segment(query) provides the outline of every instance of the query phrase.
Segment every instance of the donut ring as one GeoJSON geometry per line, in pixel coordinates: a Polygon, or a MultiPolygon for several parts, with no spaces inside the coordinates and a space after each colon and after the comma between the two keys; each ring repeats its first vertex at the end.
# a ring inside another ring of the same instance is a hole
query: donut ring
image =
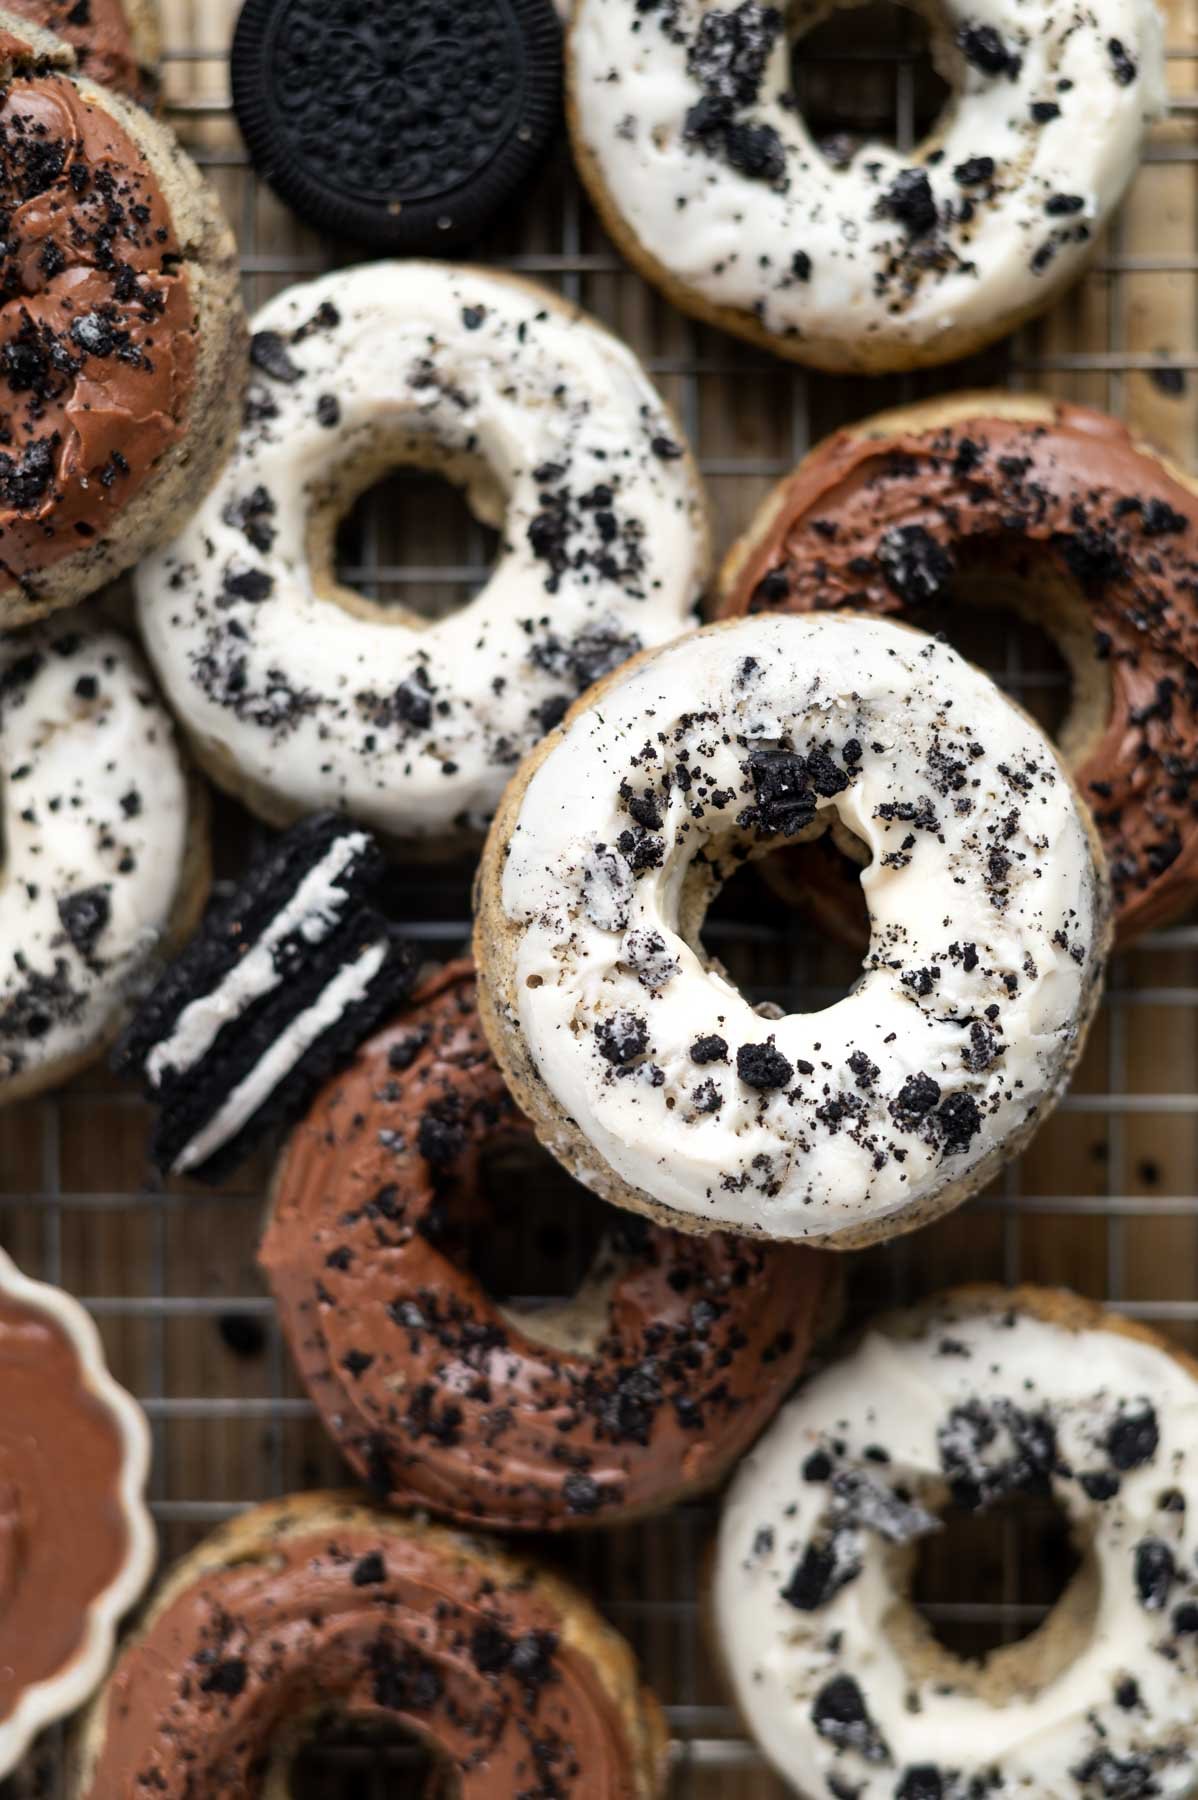
{"type": "Polygon", "coordinates": [[[207,811],[202,791],[188,780],[171,724],[140,658],[124,637],[71,615],[0,639],[0,1106],[63,1082],[98,1056],[117,1033],[128,996],[148,977],[156,957],[191,928],[202,906],[208,886],[207,811]]]}
{"type": "Polygon", "coordinates": [[[481,1154],[530,1130],[512,1104],[477,1020],[473,966],[463,960],[428,976],[397,1023],[368,1040],[349,1071],[328,1084],[280,1157],[260,1259],[297,1363],[324,1420],[356,1471],[392,1503],[427,1507],[462,1523],[505,1529],[557,1529],[622,1520],[663,1507],[714,1485],[773,1412],[801,1370],[829,1281],[829,1260],[803,1248],[677,1235],[630,1220],[605,1246],[573,1301],[529,1315],[496,1304],[466,1267],[462,1212],[476,1208],[481,1154]]]}
{"type": "Polygon", "coordinates": [[[475,944],[484,1027],[516,1098],[551,1151],[599,1194],[688,1230],[730,1229],[849,1248],[913,1227],[955,1205],[987,1180],[1056,1101],[1080,1050],[1100,985],[1108,932],[1106,881],[1096,840],[1067,776],[1035,726],[948,646],[883,621],[823,615],[727,621],[644,655],[582,701],[513,779],[489,837],[481,866],[475,944]],[[699,932],[708,898],[740,862],[826,828],[834,816],[866,842],[875,860],[862,876],[874,936],[855,992],[825,1011],[764,1020],[702,952],[699,932]]]}
{"type": "Polygon", "coordinates": [[[551,1792],[565,1800],[656,1800],[664,1788],[666,1737],[661,1708],[640,1682],[629,1646],[570,1585],[487,1544],[330,1493],[310,1492],[254,1508],[203,1541],[166,1578],[84,1723],[71,1800],[109,1800],[145,1789],[164,1799],[261,1794],[263,1800],[286,1800],[290,1762],[301,1744],[342,1714],[382,1725],[405,1726],[437,1755],[432,1793],[469,1800],[551,1792]]]}
{"type": "Polygon", "coordinates": [[[97,1687],[110,1658],[119,1620],[140,1596],[153,1568],[155,1539],[144,1495],[150,1452],[149,1430],[141,1410],[109,1374],[98,1332],[84,1309],[63,1290],[29,1279],[0,1251],[0,1777],[12,1772],[39,1731],[78,1708],[97,1687]]]}
{"type": "Polygon", "coordinates": [[[1194,1644],[1198,1621],[1198,1477],[1193,1422],[1198,1413],[1198,1364],[1156,1334],[1062,1291],[968,1287],[877,1323],[848,1356],[811,1382],[781,1414],[738,1473],[725,1502],[714,1566],[713,1614],[722,1656],[747,1725],[777,1769],[806,1796],[853,1794],[860,1800],[953,1800],[971,1793],[1067,1800],[1191,1794],[1198,1776],[1198,1696],[1194,1644]],[[967,1663],[942,1648],[906,1597],[915,1544],[950,1500],[969,1511],[1035,1493],[1051,1493],[1068,1520],[1083,1564],[1047,1619],[1030,1637],[967,1663]]]}
{"type": "Polygon", "coordinates": [[[662,401],[629,351],[605,331],[543,289],[493,271],[409,261],[341,271],[278,296],[256,317],[253,358],[259,375],[235,457],[185,532],[136,573],[142,631],[165,688],[209,774],[275,824],[316,809],[340,809],[397,840],[460,840],[484,827],[513,766],[585,686],[637,650],[678,633],[700,592],[708,565],[705,514],[698,476],[662,401]],[[469,606],[436,623],[372,604],[334,582],[332,530],[353,496],[399,462],[432,467],[465,487],[474,512],[505,531],[493,576],[469,606]]]}
{"type": "Polygon", "coordinates": [[[959,569],[982,573],[993,592],[1054,636],[1073,676],[1073,700],[1060,745],[1094,811],[1110,863],[1121,943],[1174,917],[1198,898],[1198,820],[1192,796],[1198,628],[1189,594],[1198,550],[1198,484],[1105,415],[1034,395],[963,394],[888,412],[825,440],[766,501],[721,571],[719,608],[724,614],[847,606],[903,616],[922,603],[946,598],[959,569]]]}
{"type": "MultiPolygon", "coordinates": [[[[1150,0],[1102,0],[1083,14],[1038,7],[1030,17],[1018,0],[920,5],[932,25],[935,62],[957,94],[930,137],[912,153],[872,140],[845,166],[833,166],[813,140],[792,96],[787,14],[752,0],[722,10],[701,0],[577,0],[568,36],[568,115],[576,164],[610,234],[628,259],[680,308],[778,354],[833,371],[875,372],[933,365],[967,355],[1045,307],[1077,276],[1138,164],[1145,123],[1165,110],[1162,22],[1150,0]]],[[[844,0],[800,8],[797,27],[808,29],[844,0]]]]}

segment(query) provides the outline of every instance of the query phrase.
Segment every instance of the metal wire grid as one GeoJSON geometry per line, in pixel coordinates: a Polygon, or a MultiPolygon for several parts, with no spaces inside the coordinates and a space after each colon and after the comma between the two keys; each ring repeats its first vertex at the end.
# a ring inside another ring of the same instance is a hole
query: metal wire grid
{"type": "MultiPolygon", "coordinates": [[[[139,1101],[96,1073],[0,1122],[0,1223],[5,1241],[28,1269],[77,1290],[98,1320],[118,1375],[139,1394],[156,1438],[151,1500],[169,1555],[248,1502],[338,1476],[338,1466],[292,1373],[251,1261],[264,1169],[225,1192],[164,1191],[148,1183],[140,1154],[146,1125],[139,1101]]],[[[1101,1018],[1075,1087],[1028,1155],[961,1216],[855,1263],[850,1305],[899,1300],[959,1277],[1059,1280],[1116,1303],[1123,1311],[1198,1338],[1198,1032],[1198,923],[1158,932],[1114,963],[1101,1018]]],[[[1177,395],[1198,365],[1198,219],[1189,216],[1164,249],[1124,249],[1125,225],[1116,226],[1089,279],[1107,290],[1103,341],[1063,347],[1034,330],[961,372],[882,383],[837,382],[785,367],[677,318],[644,358],[677,405],[728,533],[740,526],[766,483],[790,469],[818,432],[865,411],[947,385],[1052,385],[1124,413],[1130,382],[1154,373],[1177,395]],[[1161,347],[1132,342],[1127,329],[1127,281],[1140,276],[1191,278],[1184,328],[1161,347]],[[734,395],[757,379],[763,398],[748,426],[735,416],[734,395]],[[740,453],[745,435],[773,443],[772,454],[740,453]],[[789,424],[776,428],[783,396],[789,424]]],[[[674,1800],[766,1800],[783,1792],[741,1737],[705,1648],[700,1621],[700,1566],[715,1514],[709,1505],[689,1505],[633,1531],[597,1534],[556,1550],[634,1641],[667,1708],[675,1747],[674,1800]]],[[[262,231],[264,200],[232,127],[222,73],[232,0],[181,2],[168,16],[167,85],[172,121],[232,204],[248,303],[345,258],[293,228],[262,231]]],[[[538,246],[526,249],[510,220],[485,261],[546,281],[620,325],[620,297],[641,286],[601,238],[563,156],[523,215],[538,246]],[[548,207],[557,219],[554,241],[541,242],[548,207]]],[[[744,895],[708,939],[738,977],[794,1004],[819,1004],[852,968],[744,895]]],[[[451,604],[486,574],[488,539],[472,526],[460,558],[405,559],[385,507],[365,508],[341,566],[343,577],[378,596],[420,588],[451,604]]],[[[1043,1610],[1009,1524],[997,1597],[929,1604],[936,1621],[1019,1635],[1043,1610]]],[[[438,957],[467,942],[468,870],[455,869],[423,880],[405,895],[412,934],[438,957]]],[[[304,1794],[372,1799],[407,1791],[404,1755],[343,1747],[315,1771],[304,1794]]],[[[1006,627],[992,671],[1033,709],[1064,682],[1019,628],[1006,627]]],[[[1183,95],[1147,154],[1147,167],[1198,162],[1198,97],[1183,95]]],[[[7,1800],[64,1794],[61,1736],[53,1734],[0,1794],[7,1800]]],[[[910,53],[892,54],[897,142],[914,141],[915,63],[910,53]]],[[[244,838],[244,827],[222,809],[220,837],[244,838]]]]}

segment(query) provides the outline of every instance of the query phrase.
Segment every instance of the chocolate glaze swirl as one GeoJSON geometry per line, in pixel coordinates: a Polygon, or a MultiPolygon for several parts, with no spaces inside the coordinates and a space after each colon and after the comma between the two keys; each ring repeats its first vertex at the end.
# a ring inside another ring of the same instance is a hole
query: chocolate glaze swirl
{"type": "Polygon", "coordinates": [[[128,1533],[120,1497],[124,1446],[117,1422],[90,1391],[75,1347],[54,1318],[14,1297],[0,1292],[0,1722],[9,1718],[26,1689],[61,1672],[82,1645],[89,1607],[119,1574],[128,1552],[128,1533]]]}
{"type": "Polygon", "coordinates": [[[515,1796],[541,1800],[648,1800],[655,1744],[630,1741],[631,1720],[652,1740],[655,1713],[640,1715],[626,1651],[561,1584],[449,1533],[310,1494],[251,1513],[179,1569],[118,1664],[86,1742],[79,1800],[127,1800],[142,1793],[166,1800],[250,1800],[262,1792],[263,1770],[284,1752],[289,1734],[319,1735],[323,1719],[347,1714],[366,1724],[405,1727],[433,1747],[460,1800],[515,1796]]]}
{"type": "Polygon", "coordinates": [[[37,66],[15,74],[0,96],[0,411],[0,568],[12,581],[53,564],[110,530],[166,450],[180,438],[194,381],[196,320],[181,248],[162,186],[125,126],[66,76],[37,66]]]}
{"type": "Polygon", "coordinates": [[[600,1288],[591,1340],[584,1348],[553,1348],[500,1308],[467,1267],[466,1229],[479,1224],[479,1160],[489,1146],[532,1131],[515,1109],[477,1020],[473,965],[459,961],[426,980],[402,1019],[364,1044],[350,1070],[329,1084],[282,1153],[261,1258],[294,1353],[318,1408],[352,1465],[380,1494],[461,1520],[506,1528],[561,1529],[658,1507],[712,1482],[750,1442],[792,1385],[804,1361],[831,1262],[809,1249],[672,1233],[613,1212],[614,1232],[582,1293],[600,1288]]]}
{"type": "Polygon", "coordinates": [[[745,557],[734,553],[721,611],[858,609],[902,616],[923,603],[948,601],[962,571],[979,568],[1025,592],[1032,617],[1049,597],[1036,586],[1064,593],[1074,626],[1061,646],[1083,678],[1099,663],[1109,676],[1109,711],[1085,744],[1075,773],[1093,809],[1109,856],[1123,942],[1174,915],[1198,894],[1198,495],[1119,423],[1087,408],[1030,402],[1027,418],[987,416],[983,395],[977,413],[924,431],[913,427],[838,434],[816,449],[774,497],[768,521],[745,557]]]}

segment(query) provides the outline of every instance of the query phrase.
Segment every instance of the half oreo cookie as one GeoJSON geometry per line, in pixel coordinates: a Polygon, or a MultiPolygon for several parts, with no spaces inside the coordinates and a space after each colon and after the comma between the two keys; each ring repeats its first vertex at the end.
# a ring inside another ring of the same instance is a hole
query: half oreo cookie
{"type": "Polygon", "coordinates": [[[263,1136],[290,1123],[305,1109],[319,1085],[348,1059],[381,1017],[404,1000],[414,980],[418,958],[389,922],[370,903],[383,877],[383,858],[371,835],[335,814],[320,814],[302,821],[281,836],[254,865],[242,883],[210,909],[198,933],[146,998],[117,1047],[112,1066],[137,1079],[160,1110],[150,1143],[156,1166],[212,1182],[223,1178],[263,1136]]]}
{"type": "Polygon", "coordinates": [[[476,237],[532,172],[561,117],[561,31],[551,0],[246,0],[236,28],[231,65],[233,103],[255,168],[299,214],[321,229],[398,255],[452,249],[476,237]]]}

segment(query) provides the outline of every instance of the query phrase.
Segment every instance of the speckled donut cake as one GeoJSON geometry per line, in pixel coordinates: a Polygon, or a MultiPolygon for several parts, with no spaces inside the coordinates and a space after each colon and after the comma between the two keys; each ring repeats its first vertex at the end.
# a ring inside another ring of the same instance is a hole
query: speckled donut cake
{"type": "Polygon", "coordinates": [[[886,621],[819,615],[762,617],[713,626],[636,660],[581,702],[514,778],[488,839],[480,873],[475,945],[484,1025],[518,1102],[550,1149],[589,1186],[611,1199],[692,1231],[723,1229],[851,1247],[908,1229],[953,1206],[988,1179],[1057,1100],[1079,1052],[1099,990],[1108,935],[1108,895],[1101,854],[1068,776],[1038,729],[947,645],[886,621]],[[819,1013],[759,1014],[703,951],[699,935],[708,899],[741,862],[824,832],[835,819],[862,840],[874,859],[862,876],[873,935],[855,991],[819,1013]]]}
{"type": "Polygon", "coordinates": [[[747,1725],[784,1779],[809,1800],[976,1800],[1183,1800],[1198,1785],[1198,1365],[1159,1336],[1067,1294],[1042,1289],[966,1289],[876,1323],[852,1353],[810,1383],[785,1410],[741,1468],[725,1503],[714,1570],[714,1621],[718,1645],[747,1725]],[[1028,1638],[993,1651],[983,1662],[961,1660],[939,1645],[907,1596],[916,1545],[949,1506],[971,1512],[1050,1494],[1070,1527],[1081,1565],[1049,1616],[1028,1638]]]}
{"type": "Polygon", "coordinates": [[[529,1135],[481,1033],[472,965],[459,961],[426,977],[402,1015],[362,1046],[349,1069],[329,1083],[289,1140],[276,1171],[260,1258],[296,1361],[325,1422],[357,1473],[394,1504],[420,1505],[466,1524],[504,1529],[559,1529],[618,1521],[667,1506],[715,1484],[794,1385],[829,1293],[833,1260],[803,1248],[671,1233],[619,1212],[575,1297],[552,1307],[522,1308],[497,1302],[470,1269],[470,1237],[498,1230],[482,1186],[482,1157],[529,1135]]]}
{"type": "Polygon", "coordinates": [[[657,1800],[664,1793],[666,1738],[661,1708],[639,1681],[630,1648],[575,1589],[543,1570],[473,1539],[357,1503],[347,1496],[315,1492],[259,1506],[206,1539],[167,1576],[86,1722],[70,1792],[73,1800],[127,1800],[141,1790],[167,1800],[287,1800],[291,1763],[304,1743],[341,1718],[415,1734],[437,1759],[429,1793],[469,1800],[657,1800]]]}
{"type": "Polygon", "coordinates": [[[0,453],[0,627],[20,623],[89,594],[167,535],[199,498],[234,437],[239,413],[243,320],[237,286],[234,243],[216,198],[166,127],[106,88],[72,74],[68,47],[0,11],[0,210],[9,222],[4,242],[7,298],[0,300],[0,393],[7,420],[8,448],[0,453]]]}
{"type": "Polygon", "coordinates": [[[197,917],[207,888],[207,809],[184,767],[170,722],[141,660],[123,636],[73,615],[16,633],[0,634],[0,1106],[59,1083],[98,1056],[116,1035],[131,997],[146,983],[156,962],[197,917]]]}
{"type": "Polygon", "coordinates": [[[395,838],[442,852],[483,829],[514,765],[585,687],[644,646],[668,640],[686,624],[708,566],[705,514],[697,472],[664,403],[627,347],[548,291],[494,271],[422,262],[383,262],[338,272],[279,295],[254,319],[254,376],[244,429],[231,463],[186,532],[136,573],[142,632],[174,708],[210,775],[276,824],[315,808],[335,807],[395,838]],[[504,532],[492,575],[468,606],[436,623],[370,602],[335,582],[333,529],[353,496],[397,464],[422,464],[464,487],[473,512],[504,532]]]}
{"type": "Polygon", "coordinates": [[[568,113],[576,162],[611,236],[637,268],[688,312],[784,355],[831,370],[882,371],[941,363],[973,352],[1049,304],[1081,269],[1137,167],[1146,123],[1166,108],[1162,21],[1151,0],[1099,0],[1081,10],[1040,0],[993,0],[917,7],[930,21],[934,61],[954,94],[930,135],[911,152],[874,138],[835,162],[813,139],[794,97],[790,57],[803,58],[802,34],[847,0],[788,11],[754,0],[719,7],[707,0],[577,0],[568,32],[568,113]]]}
{"type": "Polygon", "coordinates": [[[113,1067],[140,1080],[146,1095],[159,1109],[149,1148],[157,1167],[211,1181],[222,1179],[263,1136],[295,1118],[324,1079],[348,1057],[381,1016],[402,1002],[415,976],[415,957],[403,937],[372,905],[383,869],[381,852],[370,835],[329,813],[303,820],[260,855],[241,884],[213,905],[196,936],[148,995],[117,1046],[113,1067]]]}
{"type": "Polygon", "coordinates": [[[1125,941],[1174,916],[1198,898],[1198,815],[1191,790],[1198,717],[1198,629],[1191,598],[1198,571],[1198,485],[1111,417],[1037,396],[982,393],[947,397],[882,414],[825,441],[774,491],[723,565],[719,605],[724,613],[850,608],[918,618],[921,605],[990,598],[1022,612],[1053,635],[1070,667],[1074,692],[1060,743],[1094,812],[1109,857],[1120,938],[1125,941]]]}
{"type": "Polygon", "coordinates": [[[73,49],[79,73],[100,84],[143,103],[152,102],[158,87],[157,71],[160,48],[160,32],[156,0],[7,0],[7,11],[58,36],[73,49]]]}

